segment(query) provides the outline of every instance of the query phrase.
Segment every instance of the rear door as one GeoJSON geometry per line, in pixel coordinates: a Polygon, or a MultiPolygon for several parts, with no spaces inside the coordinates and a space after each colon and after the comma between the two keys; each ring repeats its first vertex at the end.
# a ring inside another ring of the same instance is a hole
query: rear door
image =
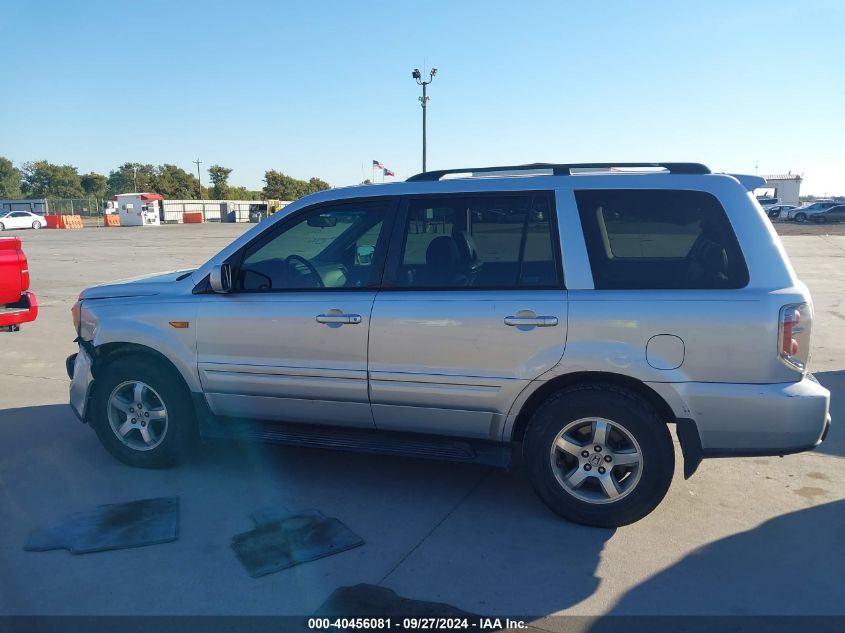
{"type": "Polygon", "coordinates": [[[377,428],[498,439],[510,406],[524,386],[561,361],[566,340],[567,300],[563,284],[552,192],[540,192],[444,195],[407,197],[394,232],[383,288],[375,298],[371,320],[369,351],[370,399],[377,428]]]}
{"type": "Polygon", "coordinates": [[[19,212],[13,212],[7,216],[3,221],[7,228],[30,228],[32,224],[30,213],[18,211],[19,212]]]}

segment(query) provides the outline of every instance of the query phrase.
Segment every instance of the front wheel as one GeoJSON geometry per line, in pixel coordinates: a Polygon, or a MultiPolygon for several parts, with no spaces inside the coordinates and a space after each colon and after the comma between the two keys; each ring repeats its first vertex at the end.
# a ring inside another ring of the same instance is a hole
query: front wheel
{"type": "Polygon", "coordinates": [[[652,408],[636,394],[612,385],[584,385],[564,389],[553,396],[534,413],[526,433],[524,451],[530,478],[537,493],[550,509],[565,518],[578,523],[599,527],[616,527],[635,522],[650,513],[662,500],[669,488],[674,470],[674,448],[666,423],[658,417],[652,408]]]}
{"type": "Polygon", "coordinates": [[[1,221],[0,224],[0,232],[5,230],[5,226],[1,221]]]}
{"type": "Polygon", "coordinates": [[[91,422],[103,446],[117,459],[131,466],[150,468],[159,468],[176,464],[183,457],[195,435],[196,424],[188,392],[178,372],[169,365],[145,356],[139,355],[115,360],[103,368],[95,380],[91,401],[91,422]]]}
{"type": "Polygon", "coordinates": [[[799,213],[795,215],[795,221],[801,223],[805,222],[807,219],[807,215],[804,213],[799,213]]]}

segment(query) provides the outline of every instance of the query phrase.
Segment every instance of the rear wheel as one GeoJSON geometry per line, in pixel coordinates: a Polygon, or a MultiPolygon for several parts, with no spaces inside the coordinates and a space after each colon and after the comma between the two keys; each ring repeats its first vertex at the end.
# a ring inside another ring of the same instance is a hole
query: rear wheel
{"type": "Polygon", "coordinates": [[[553,396],[537,410],[529,424],[524,443],[524,451],[532,484],[540,497],[554,512],[574,522],[600,527],[617,527],[637,521],[651,512],[665,496],[674,473],[674,447],[666,425],[645,401],[635,394],[612,385],[583,385],[564,389],[553,396]]]}
{"type": "Polygon", "coordinates": [[[42,226],[41,222],[36,220],[32,224],[32,228],[38,230],[36,229],[40,229],[42,226]]]}
{"type": "Polygon", "coordinates": [[[160,361],[141,354],[112,361],[99,372],[93,387],[91,403],[91,422],[102,444],[117,459],[133,467],[158,468],[176,464],[184,455],[194,439],[196,424],[188,394],[181,377],[175,369],[160,361]]]}

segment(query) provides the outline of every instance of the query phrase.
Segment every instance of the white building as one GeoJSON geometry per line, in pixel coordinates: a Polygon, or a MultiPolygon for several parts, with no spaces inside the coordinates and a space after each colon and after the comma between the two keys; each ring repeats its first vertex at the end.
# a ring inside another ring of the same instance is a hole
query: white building
{"type": "Polygon", "coordinates": [[[156,226],[160,224],[161,206],[163,199],[161,195],[149,193],[128,193],[117,195],[113,197],[117,207],[121,226],[156,226]]]}
{"type": "Polygon", "coordinates": [[[794,175],[790,173],[783,175],[767,175],[763,176],[767,182],[766,187],[767,193],[771,192],[768,197],[773,197],[778,199],[780,204],[787,204],[800,206],[799,197],[800,184],[803,178],[799,175],[794,175]]]}

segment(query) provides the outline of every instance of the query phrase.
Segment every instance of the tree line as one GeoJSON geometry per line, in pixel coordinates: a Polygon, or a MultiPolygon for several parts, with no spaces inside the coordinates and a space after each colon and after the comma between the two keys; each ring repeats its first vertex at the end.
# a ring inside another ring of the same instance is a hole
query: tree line
{"type": "Polygon", "coordinates": [[[198,177],[175,165],[169,164],[157,165],[127,162],[105,175],[93,172],[81,175],[75,166],[53,164],[45,160],[25,162],[18,168],[8,158],[0,157],[0,199],[41,198],[86,198],[105,199],[121,193],[134,192],[158,193],[166,199],[194,199],[201,196],[206,199],[260,200],[267,199],[294,200],[305,195],[330,188],[328,183],[316,177],[305,180],[297,179],[275,170],[265,171],[265,186],[259,191],[231,185],[227,182],[233,169],[218,165],[208,167],[210,186],[200,186],[198,177]]]}

